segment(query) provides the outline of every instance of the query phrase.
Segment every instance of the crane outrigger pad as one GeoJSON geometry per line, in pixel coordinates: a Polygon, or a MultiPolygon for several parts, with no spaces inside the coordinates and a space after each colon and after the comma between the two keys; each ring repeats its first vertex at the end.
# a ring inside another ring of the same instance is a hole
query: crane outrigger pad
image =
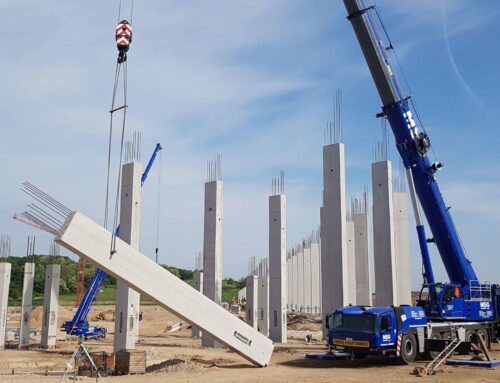
{"type": "Polygon", "coordinates": [[[60,233],[56,238],[56,242],[81,257],[85,257],[92,263],[121,282],[149,297],[159,304],[184,320],[188,321],[221,343],[256,365],[267,366],[270,360],[274,346],[272,341],[165,269],[117,237],[115,251],[111,256],[110,251],[112,233],[79,212],[73,212],[68,217],[60,233]]]}

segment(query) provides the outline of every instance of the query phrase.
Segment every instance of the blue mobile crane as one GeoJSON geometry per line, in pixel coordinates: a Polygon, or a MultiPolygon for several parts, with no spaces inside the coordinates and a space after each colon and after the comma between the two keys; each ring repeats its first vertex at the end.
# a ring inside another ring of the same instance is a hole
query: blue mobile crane
{"type": "MultiPolygon", "coordinates": [[[[79,338],[90,339],[106,338],[106,328],[102,327],[90,326],[88,320],[88,315],[92,305],[95,301],[98,294],[104,282],[108,276],[106,272],[97,268],[75,314],[72,319],[63,323],[62,328],[68,335],[75,336],[79,338]]],[[[161,144],[157,143],[148,163],[141,177],[141,185],[142,187],[147,178],[153,164],[159,152],[162,148],[161,144]]],[[[119,236],[120,232],[120,228],[119,225],[114,233],[119,236]]]]}
{"type": "MultiPolygon", "coordinates": [[[[463,345],[480,336],[487,346],[491,340],[500,338],[500,286],[479,280],[463,248],[449,210],[442,196],[434,174],[443,167],[440,162],[431,163],[427,154],[430,148],[430,140],[425,131],[419,131],[413,116],[414,105],[412,98],[404,95],[389,60],[388,52],[393,46],[385,47],[375,25],[378,14],[374,6],[367,7],[364,0],[343,0],[351,23],[383,104],[381,113],[376,116],[388,120],[395,138],[396,146],[405,168],[416,222],[416,227],[422,259],[424,283],[416,306],[384,307],[373,307],[350,306],[337,310],[328,316],[325,324],[328,330],[328,343],[331,349],[345,352],[355,357],[363,357],[369,354],[396,355],[402,362],[409,363],[419,354],[426,354],[432,358],[439,357],[440,352],[452,342],[458,346],[457,329],[465,332],[463,345]],[[436,283],[429,254],[428,243],[435,243],[449,278],[449,283],[436,283]],[[422,209],[434,238],[427,239],[423,225],[419,205],[422,209]]],[[[450,354],[455,350],[450,346],[450,354]]]]}

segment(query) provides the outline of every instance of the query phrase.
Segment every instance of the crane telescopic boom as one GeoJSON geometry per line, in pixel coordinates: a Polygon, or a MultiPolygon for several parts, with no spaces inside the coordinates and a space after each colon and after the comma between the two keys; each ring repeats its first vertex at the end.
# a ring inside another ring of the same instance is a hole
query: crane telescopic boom
{"type": "MultiPolygon", "coordinates": [[[[343,0],[348,13],[348,18],[352,25],[383,104],[382,111],[378,116],[388,119],[395,138],[397,149],[408,172],[410,187],[412,182],[420,204],[423,210],[451,283],[458,284],[467,291],[471,283],[477,282],[477,276],[470,262],[466,256],[447,206],[444,201],[434,175],[443,166],[439,162],[431,163],[427,155],[430,145],[430,140],[426,133],[419,131],[413,118],[409,97],[405,97],[399,85],[398,81],[389,61],[386,49],[377,33],[371,11],[374,7],[367,7],[364,0],[343,0]]],[[[423,258],[425,271],[428,277],[433,275],[428,253],[424,254],[426,249],[425,238],[419,231],[419,237],[423,258]]]]}

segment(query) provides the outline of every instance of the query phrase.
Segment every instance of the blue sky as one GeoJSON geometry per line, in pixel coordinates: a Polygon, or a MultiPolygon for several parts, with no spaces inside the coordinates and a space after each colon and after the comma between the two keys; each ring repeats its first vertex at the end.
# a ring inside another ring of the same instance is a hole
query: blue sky
{"type": "MultiPolygon", "coordinates": [[[[374,118],[381,105],[341,1],[324,0],[192,1],[136,1],[133,18],[134,38],[129,57],[129,107],[128,134],[135,130],[142,132],[144,162],[158,141],[163,144],[160,261],[192,269],[196,253],[202,246],[203,194],[207,160],[217,151],[223,154],[224,205],[224,276],[241,277],[246,273],[248,257],[263,258],[267,253],[267,202],[271,180],[282,168],[285,172],[288,207],[288,246],[292,246],[318,225],[321,190],[321,149],[326,121],[331,120],[334,89],[344,89],[344,140],[346,147],[347,195],[359,195],[370,180],[372,149],[381,135],[379,122],[374,118]]],[[[26,200],[19,188],[21,182],[28,179],[72,208],[82,211],[101,223],[103,218],[109,109],[116,56],[114,37],[118,1],[61,2],[53,0],[0,2],[2,26],[0,60],[0,101],[2,182],[0,190],[0,233],[11,234],[13,255],[25,255],[26,237],[35,231],[10,219],[13,212],[23,211],[26,200]]],[[[498,167],[498,106],[500,102],[500,53],[498,44],[500,4],[493,0],[456,0],[452,1],[420,0],[395,1],[377,0],[378,5],[409,82],[437,157],[445,166],[438,179],[465,246],[480,278],[498,282],[500,235],[500,177],[498,167]]],[[[155,245],[157,166],[143,189],[142,252],[153,256],[155,245]]],[[[420,285],[420,257],[411,227],[413,287],[420,285]]],[[[37,252],[48,252],[50,236],[37,232],[37,252]]],[[[398,158],[392,146],[390,155],[397,168],[398,158]]],[[[437,275],[446,280],[441,269],[437,275]]]]}

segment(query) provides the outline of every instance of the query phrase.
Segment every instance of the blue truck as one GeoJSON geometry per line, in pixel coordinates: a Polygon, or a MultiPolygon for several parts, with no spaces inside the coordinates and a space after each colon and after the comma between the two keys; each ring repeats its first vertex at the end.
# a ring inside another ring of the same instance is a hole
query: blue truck
{"type": "Polygon", "coordinates": [[[343,352],[355,358],[363,358],[370,354],[394,356],[407,364],[421,354],[434,359],[453,342],[457,348],[449,348],[450,352],[468,352],[478,339],[488,348],[492,340],[500,340],[500,286],[479,280],[470,261],[466,255],[450,213],[450,208],[445,204],[435,176],[443,166],[439,161],[431,163],[427,155],[431,145],[430,138],[422,127],[418,128],[415,119],[413,97],[404,95],[390,62],[388,52],[393,48],[389,39],[386,46],[378,30],[385,31],[385,27],[377,28],[375,23],[381,20],[374,5],[367,7],[364,0],[343,0],[348,14],[347,18],[351,23],[382,102],[382,111],[376,115],[388,121],[395,138],[396,146],[406,170],[423,267],[423,286],[415,306],[379,307],[350,306],[339,309],[325,317],[329,349],[343,352]],[[428,244],[436,246],[450,281],[441,283],[435,281],[429,251],[428,244]],[[433,236],[427,239],[421,209],[433,236]]]}

